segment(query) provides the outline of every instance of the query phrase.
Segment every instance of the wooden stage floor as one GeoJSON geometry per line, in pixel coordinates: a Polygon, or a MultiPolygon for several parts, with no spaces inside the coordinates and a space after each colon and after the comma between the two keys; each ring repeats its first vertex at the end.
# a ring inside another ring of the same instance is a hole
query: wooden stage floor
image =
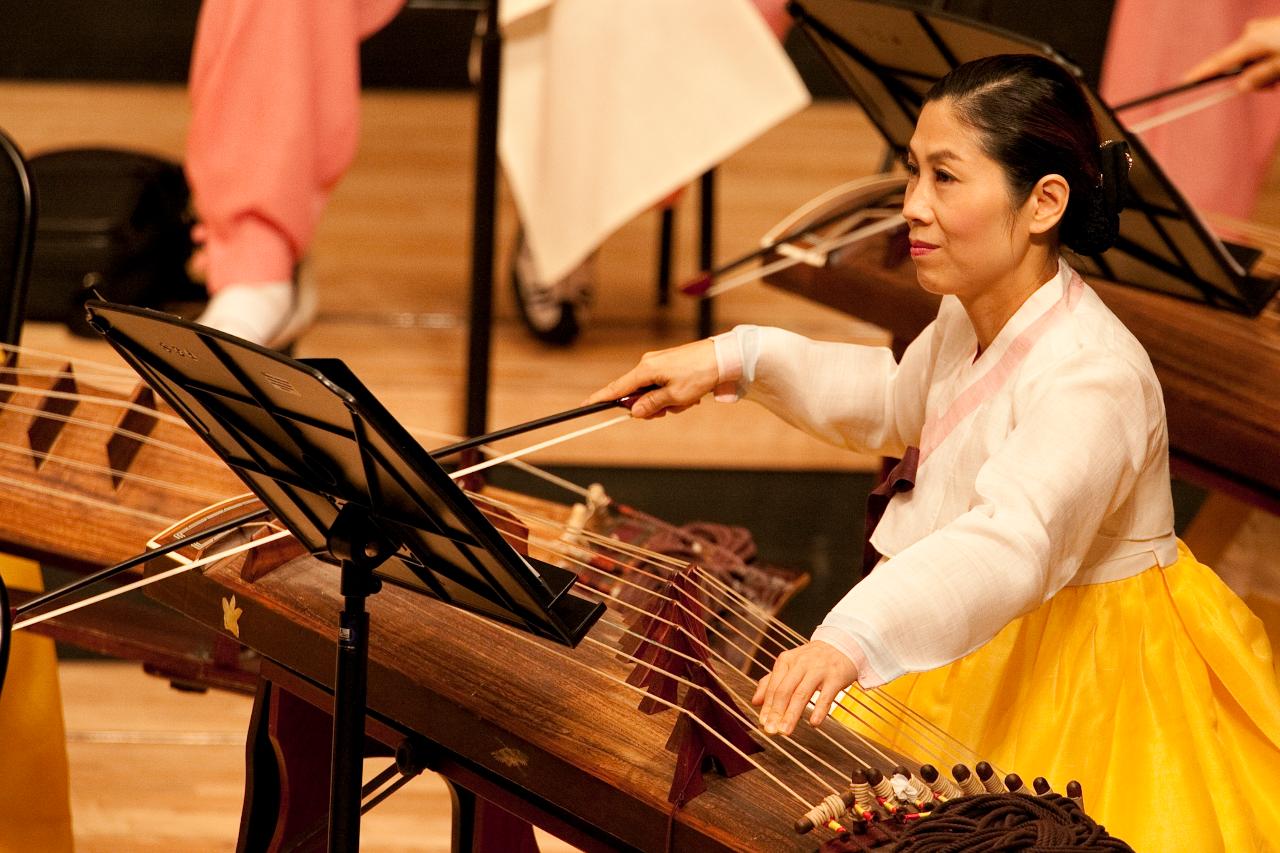
{"type": "MultiPolygon", "coordinates": [[[[401,420],[415,427],[451,432],[463,424],[474,107],[469,94],[378,93],[367,94],[360,154],[335,194],[307,263],[320,291],[321,318],[297,348],[300,356],[333,356],[345,359],[401,420]]],[[[507,255],[515,225],[512,204],[502,193],[490,422],[495,427],[572,407],[591,391],[625,370],[646,350],[683,343],[696,336],[695,303],[677,294],[668,309],[656,307],[657,213],[642,214],[603,247],[591,316],[581,340],[566,349],[544,346],[527,334],[516,316],[507,275],[507,255]]],[[[717,236],[721,259],[754,249],[765,230],[793,208],[838,182],[872,172],[884,152],[868,123],[850,103],[816,105],[765,136],[725,163],[719,179],[717,236]]],[[[541,461],[615,466],[863,470],[870,462],[802,436],[754,406],[705,406],[678,421],[623,425],[547,452],[541,461]]],[[[185,93],[172,87],[22,85],[0,84],[0,121],[29,154],[64,146],[105,144],[133,147],[181,158],[186,112],[185,93]]],[[[771,322],[831,340],[884,341],[874,326],[756,284],[729,294],[717,302],[717,331],[745,322],[771,322]]],[[[688,192],[677,209],[676,280],[696,273],[696,192],[688,192]]],[[[44,349],[102,349],[92,342],[68,339],[57,327],[30,328],[23,342],[44,349]]]]}

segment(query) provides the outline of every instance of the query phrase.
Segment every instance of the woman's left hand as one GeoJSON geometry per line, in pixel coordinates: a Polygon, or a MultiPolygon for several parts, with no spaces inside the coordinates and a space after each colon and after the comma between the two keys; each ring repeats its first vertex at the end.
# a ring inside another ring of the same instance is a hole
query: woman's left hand
{"type": "Polygon", "coordinates": [[[817,726],[825,719],[837,695],[856,680],[858,673],[857,667],[846,655],[828,643],[815,641],[779,654],[773,670],[760,681],[751,703],[760,707],[760,722],[767,734],[788,734],[793,732],[810,699],[814,698],[814,710],[808,719],[811,726],[817,726]]]}

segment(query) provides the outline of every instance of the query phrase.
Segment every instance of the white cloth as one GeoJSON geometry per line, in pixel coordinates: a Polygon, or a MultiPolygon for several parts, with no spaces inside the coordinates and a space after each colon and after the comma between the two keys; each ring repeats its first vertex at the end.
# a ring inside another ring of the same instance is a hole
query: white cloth
{"type": "Polygon", "coordinates": [[[556,281],[576,267],[615,230],[810,102],[806,87],[751,0],[506,0],[500,8],[504,39],[498,149],[541,280],[556,281]]]}
{"type": "Polygon", "coordinates": [[[812,341],[779,329],[741,326],[717,341],[717,349],[738,346],[721,364],[742,363],[736,390],[820,438],[861,451],[899,456],[911,444],[922,449],[915,489],[893,497],[871,541],[886,560],[837,604],[813,637],[828,640],[871,669],[859,678],[865,687],[946,664],[983,644],[1014,618],[1036,608],[1064,586],[1117,580],[1176,560],[1165,418],[1161,391],[1147,355],[1133,336],[1064,262],[1055,277],[1035,291],[977,359],[977,336],[957,299],[944,297],[937,319],[911,344],[897,365],[888,349],[812,341]]]}

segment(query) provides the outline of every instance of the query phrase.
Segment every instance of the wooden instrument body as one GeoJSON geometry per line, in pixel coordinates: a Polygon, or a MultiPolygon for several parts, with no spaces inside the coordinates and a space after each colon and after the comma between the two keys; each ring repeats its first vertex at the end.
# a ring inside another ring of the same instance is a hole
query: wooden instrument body
{"type": "MultiPolygon", "coordinates": [[[[1280,335],[1280,296],[1273,300],[1257,317],[1249,317],[1121,284],[1090,278],[1089,284],[1146,348],[1163,388],[1168,419],[1171,459],[1176,474],[1206,487],[1224,490],[1273,512],[1280,512],[1280,335]]],[[[900,353],[936,316],[939,297],[920,288],[907,250],[905,228],[834,252],[825,267],[797,265],[765,277],[768,283],[880,326],[892,333],[894,350],[900,353]]],[[[1271,272],[1277,267],[1274,261],[1265,257],[1260,263],[1271,272]]]]}
{"type": "MultiPolygon", "coordinates": [[[[76,368],[65,360],[28,356],[0,367],[0,471],[4,502],[0,517],[0,550],[78,573],[96,571],[142,552],[150,535],[218,499],[244,491],[244,485],[188,427],[138,385],[137,377],[94,367],[76,368]]],[[[257,655],[169,610],[137,595],[104,603],[36,625],[32,630],[96,653],[140,661],[148,671],[190,687],[215,687],[250,692],[257,682],[257,655]]],[[[105,583],[119,585],[140,578],[138,569],[105,583]]],[[[28,592],[12,591],[15,606],[32,597],[28,592]]]]}
{"type": "MultiPolygon", "coordinates": [[[[427,743],[431,767],[578,844],[592,849],[688,850],[814,850],[821,838],[795,835],[790,825],[806,807],[754,769],[730,779],[708,774],[708,790],[678,812],[668,831],[674,753],[665,748],[678,712],[641,713],[642,692],[623,683],[633,667],[615,654],[622,614],[594,629],[592,641],[570,651],[451,609],[432,599],[389,584],[369,601],[372,623],[369,693],[369,734],[389,748],[397,736],[427,743]]],[[[297,553],[289,562],[246,581],[244,557],[149,587],[149,597],[167,606],[139,607],[138,598],[116,599],[38,625],[34,630],[106,654],[143,661],[150,671],[190,686],[216,686],[259,693],[259,735],[270,742],[251,763],[244,833],[268,824],[267,838],[302,829],[262,813],[261,803],[291,803],[294,810],[327,808],[323,780],[253,765],[309,752],[312,768],[326,774],[330,729],[297,709],[305,703],[327,721],[339,597],[337,568],[297,553]],[[223,617],[233,600],[242,613],[233,631],[223,617]]],[[[0,547],[81,572],[133,557],[161,529],[245,489],[185,425],[168,420],[165,406],[129,387],[92,387],[58,365],[61,377],[14,374],[9,378],[21,387],[0,410],[1,471],[8,482],[5,513],[0,513],[0,547]],[[123,456],[109,447],[122,428],[146,436],[123,456]],[[64,406],[41,391],[86,395],[64,406]],[[70,418],[41,438],[51,411],[70,418]],[[40,465],[26,449],[44,454],[40,465]],[[132,400],[143,412],[119,405],[132,400]]],[[[805,576],[752,567],[741,588],[768,617],[805,583],[805,576]]],[[[831,792],[773,751],[763,761],[811,804],[831,792]]],[[[569,508],[487,489],[491,495],[547,520],[543,536],[554,537],[569,508]]],[[[810,747],[842,771],[827,783],[836,788],[847,782],[849,759],[805,731],[810,747]]],[[[637,521],[604,517],[587,526],[601,536],[637,521]]],[[[584,584],[602,594],[619,592],[606,576],[584,584]]],[[[745,683],[747,677],[727,665],[729,676],[745,683]]]]}
{"type": "MultiPolygon", "coordinates": [[[[246,490],[243,484],[185,423],[175,423],[171,410],[138,384],[137,377],[100,376],[89,369],[78,371],[68,362],[44,361],[53,376],[7,372],[0,367],[0,383],[20,389],[5,394],[0,412],[0,475],[3,479],[5,512],[0,513],[0,549],[70,569],[96,569],[122,561],[142,551],[148,535],[220,499],[246,490]],[[146,440],[129,439],[129,431],[146,440]]],[[[40,360],[23,358],[20,370],[40,360]]]]}
{"type": "MultiPolygon", "coordinates": [[[[388,584],[368,600],[371,623],[367,709],[378,727],[429,741],[437,769],[471,787],[485,781],[485,791],[508,810],[534,818],[551,815],[580,834],[569,839],[610,849],[665,850],[678,850],[813,850],[830,832],[797,837],[790,826],[806,808],[754,768],[728,779],[707,773],[707,790],[676,812],[667,800],[676,755],[666,748],[677,716],[673,709],[648,716],[637,709],[642,693],[623,684],[633,665],[616,656],[618,615],[607,616],[576,649],[567,649],[459,611],[413,591],[388,584]]],[[[276,666],[326,695],[332,692],[337,614],[341,606],[337,568],[309,557],[297,558],[251,583],[244,580],[234,559],[156,585],[153,596],[211,629],[225,631],[224,614],[231,602],[240,609],[237,638],[276,666]]],[[[831,793],[771,747],[754,757],[812,804],[831,793]]],[[[847,775],[853,762],[815,732],[802,730],[797,739],[847,775]]],[[[885,760],[870,754],[848,731],[829,723],[825,729],[863,759],[884,767],[885,760]]],[[[275,677],[275,689],[290,690],[290,678],[275,677]]],[[[831,785],[843,784],[838,775],[825,774],[831,785]]],[[[327,740],[310,748],[327,749],[327,740]]]]}

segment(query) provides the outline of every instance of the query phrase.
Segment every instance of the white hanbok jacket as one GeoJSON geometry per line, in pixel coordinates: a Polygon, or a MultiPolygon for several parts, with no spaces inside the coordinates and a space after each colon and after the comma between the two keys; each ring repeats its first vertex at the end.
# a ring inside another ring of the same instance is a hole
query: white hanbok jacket
{"type": "Polygon", "coordinates": [[[974,330],[957,298],[944,297],[938,315],[896,363],[888,348],[818,342],[775,328],[740,326],[715,340],[722,382],[717,399],[754,399],[797,427],[836,445],[896,457],[910,445],[920,448],[915,488],[893,497],[871,541],[886,559],[831,610],[813,637],[835,645],[856,662],[864,688],[948,663],[983,645],[1013,619],[1038,607],[1065,586],[1116,581],[1176,561],[1165,415],[1161,390],[1147,355],[1135,338],[1064,261],[1057,275],[1033,293],[980,355],[974,330]]]}

